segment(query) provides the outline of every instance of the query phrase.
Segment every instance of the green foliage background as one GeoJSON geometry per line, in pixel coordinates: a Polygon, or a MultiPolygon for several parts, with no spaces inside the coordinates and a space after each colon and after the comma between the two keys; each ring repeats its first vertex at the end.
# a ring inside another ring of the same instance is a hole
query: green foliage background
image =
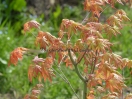
{"type": "MultiPolygon", "coordinates": [[[[28,80],[27,74],[27,70],[33,56],[24,56],[24,60],[17,65],[16,67],[12,66],[8,67],[8,65],[9,55],[12,50],[19,46],[30,48],[35,48],[34,43],[34,39],[35,39],[31,33],[29,33],[25,35],[23,35],[23,30],[22,32],[23,25],[26,21],[34,19],[41,23],[42,25],[41,29],[44,31],[47,31],[51,33],[56,36],[57,36],[58,30],[62,19],[65,18],[72,19],[76,21],[81,22],[85,16],[85,12],[81,10],[83,10],[82,4],[75,6],[70,6],[66,5],[63,10],[61,9],[60,5],[57,6],[55,11],[54,12],[50,14],[50,18],[46,21],[44,21],[44,14],[36,18],[37,17],[26,12],[28,12],[28,11],[25,0],[0,0],[0,93],[3,94],[10,93],[17,99],[24,96],[26,93],[30,93],[31,88],[37,83],[37,80],[34,80],[31,84],[28,80]]],[[[57,75],[56,78],[53,78],[53,81],[50,85],[49,82],[44,82],[44,88],[42,93],[40,96],[41,99],[70,99],[74,97],[74,95],[72,91],[68,85],[57,75]]],[[[130,26],[125,26],[125,28],[121,30],[121,35],[118,35],[118,37],[113,37],[111,41],[115,43],[115,45],[112,49],[115,51],[113,52],[120,54],[122,57],[132,59],[132,28],[131,24],[130,26]]],[[[81,82],[73,71],[63,65],[62,64],[62,69],[65,74],[75,89],[76,92],[81,95],[81,82]]],[[[129,69],[125,69],[124,72],[124,76],[128,78],[126,82],[127,85],[132,86],[132,78],[129,73],[130,71],[129,69]]],[[[110,8],[107,8],[102,15],[104,21],[106,19],[115,11],[110,8]]],[[[119,6],[121,5],[116,5],[117,8],[121,8],[125,10],[130,19],[132,20],[132,15],[131,11],[132,11],[129,7],[119,6]]]]}

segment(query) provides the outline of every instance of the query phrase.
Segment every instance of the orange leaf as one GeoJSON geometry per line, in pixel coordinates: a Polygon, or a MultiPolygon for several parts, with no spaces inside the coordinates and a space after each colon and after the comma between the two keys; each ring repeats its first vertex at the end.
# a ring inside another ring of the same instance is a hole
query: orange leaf
{"type": "Polygon", "coordinates": [[[87,98],[88,99],[95,99],[95,96],[91,94],[92,95],[88,95],[87,98]]]}
{"type": "Polygon", "coordinates": [[[35,95],[37,95],[42,91],[38,90],[32,90],[32,94],[35,95]]]}
{"type": "Polygon", "coordinates": [[[132,99],[132,93],[128,94],[125,98],[126,99],[132,99]]]}
{"type": "Polygon", "coordinates": [[[92,89],[89,93],[89,96],[88,94],[87,99],[95,99],[94,92],[92,89]]]}
{"type": "Polygon", "coordinates": [[[30,95],[28,94],[27,93],[24,97],[24,99],[30,99],[30,95]]]}
{"type": "Polygon", "coordinates": [[[124,5],[121,0],[117,0],[117,2],[123,5],[124,5]]]}
{"type": "Polygon", "coordinates": [[[28,78],[31,83],[32,81],[32,79],[34,75],[33,70],[33,65],[30,65],[28,69],[28,78]]]}
{"type": "Polygon", "coordinates": [[[68,57],[63,61],[65,62],[67,67],[70,66],[71,69],[72,67],[73,66],[71,61],[69,57],[68,57]]]}
{"type": "Polygon", "coordinates": [[[46,36],[46,33],[41,31],[37,34],[39,35],[36,37],[36,43],[35,41],[36,45],[39,43],[40,47],[41,48],[45,50],[46,50],[46,45],[47,47],[48,43],[46,36]]]}
{"type": "Polygon", "coordinates": [[[8,65],[8,67],[11,63],[12,64],[16,65],[17,64],[19,59],[22,60],[23,53],[27,51],[28,49],[27,48],[19,47],[17,48],[13,51],[12,51],[10,55],[10,59],[8,65]]]}
{"type": "Polygon", "coordinates": [[[105,92],[105,89],[103,87],[99,86],[97,87],[97,91],[101,92],[99,93],[105,92]]]}
{"type": "Polygon", "coordinates": [[[84,5],[84,10],[90,11],[95,15],[99,17],[100,16],[100,12],[103,10],[100,5],[104,5],[104,2],[100,0],[85,0],[84,5]],[[99,2],[98,3],[98,1],[99,1],[99,2]]]}
{"type": "Polygon", "coordinates": [[[24,25],[24,31],[28,31],[33,28],[39,28],[40,25],[37,21],[33,20],[32,21],[26,22],[24,25]]]}

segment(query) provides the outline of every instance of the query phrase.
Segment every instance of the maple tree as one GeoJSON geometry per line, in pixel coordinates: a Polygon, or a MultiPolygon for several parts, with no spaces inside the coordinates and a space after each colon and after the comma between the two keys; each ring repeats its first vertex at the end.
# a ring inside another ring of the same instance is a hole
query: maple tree
{"type": "MultiPolygon", "coordinates": [[[[40,83],[44,78],[44,81],[48,80],[52,83],[52,77],[55,77],[56,72],[54,68],[55,61],[57,60],[57,67],[59,68],[64,61],[67,67],[73,68],[80,79],[81,79],[84,85],[83,92],[83,99],[94,99],[96,96],[95,92],[103,93],[107,94],[101,98],[104,99],[115,99],[121,97],[123,88],[127,86],[124,83],[124,79],[123,75],[118,72],[118,68],[119,69],[123,70],[125,67],[132,68],[132,60],[127,59],[120,56],[112,52],[111,47],[113,44],[109,41],[112,35],[116,36],[119,34],[121,34],[119,30],[123,28],[123,21],[130,21],[125,12],[126,11],[116,9],[115,14],[111,15],[105,22],[106,23],[101,23],[99,19],[101,14],[107,5],[109,5],[113,8],[115,8],[114,6],[117,2],[123,5],[125,3],[132,3],[126,0],[120,1],[122,0],[85,0],[84,5],[84,10],[88,11],[91,15],[85,18],[81,24],[72,20],[67,19],[63,19],[58,33],[58,37],[53,36],[50,32],[44,32],[40,30],[40,26],[41,26],[38,22],[33,20],[25,23],[24,26],[24,32],[30,31],[33,27],[39,30],[38,34],[36,37],[35,45],[40,47],[40,50],[43,50],[46,54],[46,58],[36,56],[32,61],[32,63],[29,67],[28,72],[28,78],[31,83],[33,78],[38,78],[40,83]],[[79,37],[73,41],[72,38],[75,36],[79,37]],[[80,64],[84,70],[79,69],[80,64]],[[104,38],[107,36],[109,38],[104,38]]],[[[12,52],[10,56],[9,65],[12,64],[16,65],[19,59],[22,60],[23,55],[34,51],[26,48],[19,47],[12,52]]],[[[37,84],[32,90],[31,94],[26,95],[23,99],[38,99],[37,95],[41,92],[39,87],[42,87],[42,84],[37,84]]],[[[130,94],[124,99],[131,99],[132,95],[130,94]]],[[[66,78],[66,82],[71,86],[67,80],[66,78]]],[[[78,99],[79,99],[76,93],[75,93],[78,99]]],[[[74,91],[72,87],[70,88],[74,91]]]]}

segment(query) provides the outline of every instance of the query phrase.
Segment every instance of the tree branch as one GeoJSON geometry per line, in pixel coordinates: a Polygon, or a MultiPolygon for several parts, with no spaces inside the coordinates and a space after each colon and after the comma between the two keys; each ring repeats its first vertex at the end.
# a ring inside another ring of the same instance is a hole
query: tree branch
{"type": "Polygon", "coordinates": [[[70,50],[71,49],[68,49],[68,53],[73,65],[74,65],[75,69],[75,71],[81,80],[84,82],[86,81],[84,77],[82,76],[77,67],[77,63],[73,60],[70,50]]]}
{"type": "Polygon", "coordinates": [[[85,22],[86,22],[88,17],[90,13],[91,12],[87,12],[85,17],[81,23],[81,24],[85,24],[85,22]]]}
{"type": "Polygon", "coordinates": [[[78,60],[77,64],[80,63],[87,51],[87,49],[86,49],[81,58],[79,59],[81,60],[78,60]]]}
{"type": "Polygon", "coordinates": [[[94,72],[97,60],[97,50],[96,53],[95,60],[93,62],[93,68],[91,70],[91,74],[95,73],[94,72]]]}
{"type": "Polygon", "coordinates": [[[82,80],[84,84],[83,93],[83,99],[86,99],[87,95],[87,84],[88,80],[82,76],[78,69],[77,64],[73,59],[71,54],[70,49],[68,49],[68,53],[71,60],[75,68],[75,71],[80,79],[82,80]]]}
{"type": "Polygon", "coordinates": [[[76,66],[77,66],[77,64],[74,59],[73,59],[69,48],[68,50],[68,54],[73,65],[76,66]]]}

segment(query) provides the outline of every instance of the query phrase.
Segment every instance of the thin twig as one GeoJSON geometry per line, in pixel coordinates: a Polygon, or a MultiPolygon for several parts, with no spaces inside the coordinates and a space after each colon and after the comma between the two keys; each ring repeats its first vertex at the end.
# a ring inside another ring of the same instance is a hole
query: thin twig
{"type": "Polygon", "coordinates": [[[75,70],[80,79],[84,82],[86,81],[84,77],[83,77],[78,69],[77,64],[72,57],[70,50],[71,49],[68,49],[68,53],[71,61],[75,68],[75,70]]]}
{"type": "Polygon", "coordinates": [[[61,78],[63,78],[63,79],[70,87],[74,93],[76,97],[79,99],[78,95],[76,93],[75,91],[71,84],[61,69],[60,67],[60,64],[64,58],[68,56],[64,56],[60,62],[59,65],[57,66],[57,64],[55,63],[58,68],[62,74],[63,74],[61,75],[58,73],[61,76],[61,78]],[[64,75],[62,76],[62,75],[64,75]],[[64,76],[64,77],[63,77],[64,76]]]}
{"type": "Polygon", "coordinates": [[[57,72],[54,68],[50,68],[55,72],[67,83],[68,83],[66,79],[61,75],[59,74],[61,73],[57,72]]]}
{"type": "Polygon", "coordinates": [[[78,60],[77,64],[79,64],[83,58],[86,53],[86,51],[85,51],[80,59],[81,60],[78,60]]]}
{"type": "Polygon", "coordinates": [[[86,21],[90,13],[91,12],[87,12],[86,16],[85,17],[81,23],[82,24],[84,24],[86,21]]]}
{"type": "Polygon", "coordinates": [[[95,60],[93,62],[93,68],[91,70],[91,74],[95,73],[94,72],[97,60],[97,50],[96,53],[95,60]]]}
{"type": "Polygon", "coordinates": [[[77,66],[77,64],[72,57],[70,49],[68,49],[68,53],[71,61],[74,66],[77,66]]]}
{"type": "Polygon", "coordinates": [[[58,68],[64,77],[71,88],[74,93],[78,99],[79,99],[79,98],[71,84],[65,75],[60,67],[58,67],[58,68]]]}
{"type": "Polygon", "coordinates": [[[83,99],[86,99],[87,93],[87,85],[88,79],[87,79],[83,77],[78,69],[77,64],[72,57],[70,50],[71,49],[68,49],[68,53],[73,65],[74,65],[75,69],[75,71],[80,79],[82,80],[84,84],[83,93],[83,99]]]}
{"type": "Polygon", "coordinates": [[[109,6],[106,7],[102,10],[104,11],[101,11],[100,15],[106,10],[109,6]]]}
{"type": "Polygon", "coordinates": [[[36,39],[36,37],[32,32],[32,34],[36,39]]]}
{"type": "Polygon", "coordinates": [[[87,47],[81,58],[79,59],[81,60],[78,60],[77,64],[80,63],[87,51],[87,47]]]}

